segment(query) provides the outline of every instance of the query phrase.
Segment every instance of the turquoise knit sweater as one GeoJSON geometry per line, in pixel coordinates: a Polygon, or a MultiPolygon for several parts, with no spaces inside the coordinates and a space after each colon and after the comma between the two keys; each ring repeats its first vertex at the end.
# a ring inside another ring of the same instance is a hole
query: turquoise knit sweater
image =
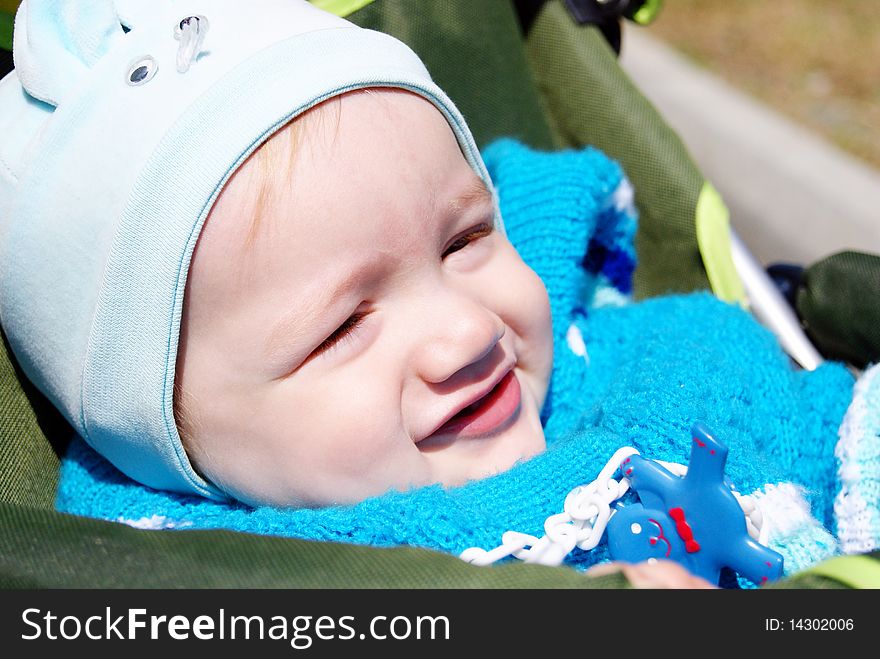
{"type": "MultiPolygon", "coordinates": [[[[834,500],[840,489],[834,452],[838,428],[852,394],[852,378],[842,366],[828,363],[812,373],[795,370],[772,336],[743,311],[705,294],[669,296],[635,304],[628,303],[634,259],[632,239],[635,227],[631,190],[617,165],[593,149],[540,154],[508,139],[490,145],[483,155],[497,186],[509,239],[547,285],[553,317],[555,357],[548,399],[542,414],[549,450],[501,474],[452,489],[430,486],[404,493],[391,492],[353,506],[298,510],[250,507],[155,491],[127,479],[80,441],[75,441],[63,462],[57,502],[59,510],[154,528],[230,528],[261,533],[386,546],[408,544],[455,553],[472,546],[493,548],[508,528],[540,536],[547,516],[561,511],[566,494],[575,486],[592,481],[618,447],[635,446],[645,457],[687,464],[690,447],[690,426],[703,420],[730,449],[726,472],[742,494],[754,493],[773,522],[769,545],[784,555],[788,574],[836,552],[834,500]]],[[[609,558],[604,543],[591,552],[576,550],[565,561],[578,569],[609,558]]]]}

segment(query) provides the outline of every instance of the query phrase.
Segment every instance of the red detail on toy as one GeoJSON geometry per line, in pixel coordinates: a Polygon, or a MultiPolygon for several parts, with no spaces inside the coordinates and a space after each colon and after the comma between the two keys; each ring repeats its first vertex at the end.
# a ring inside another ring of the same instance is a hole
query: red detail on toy
{"type": "Polygon", "coordinates": [[[626,470],[625,474],[628,476],[632,474],[633,470],[634,469],[630,468],[626,470]]]}
{"type": "Polygon", "coordinates": [[[706,445],[706,443],[695,437],[694,436],[694,440],[700,448],[704,448],[706,445]]]}
{"type": "Polygon", "coordinates": [[[762,584],[768,581],[768,577],[766,576],[762,576],[761,581],[762,584]]]}
{"type": "Polygon", "coordinates": [[[652,538],[649,539],[649,544],[653,545],[652,546],[657,544],[657,538],[652,537],[652,538]]]}
{"type": "Polygon", "coordinates": [[[715,454],[715,450],[714,449],[710,449],[710,454],[714,455],[715,454]]]}
{"type": "Polygon", "coordinates": [[[651,538],[652,541],[651,544],[656,544],[657,539],[662,540],[667,544],[667,550],[665,556],[667,559],[671,553],[671,544],[664,534],[663,528],[658,521],[652,518],[648,518],[650,522],[655,524],[659,530],[659,534],[658,538],[651,538]]]}
{"type": "Polygon", "coordinates": [[[768,561],[765,562],[765,563],[768,567],[772,567],[772,564],[768,561]]]}
{"type": "Polygon", "coordinates": [[[692,530],[686,520],[685,513],[681,507],[677,507],[669,510],[669,514],[676,524],[676,530],[678,534],[685,543],[685,548],[688,553],[694,553],[700,551],[700,545],[694,539],[692,530]]]}

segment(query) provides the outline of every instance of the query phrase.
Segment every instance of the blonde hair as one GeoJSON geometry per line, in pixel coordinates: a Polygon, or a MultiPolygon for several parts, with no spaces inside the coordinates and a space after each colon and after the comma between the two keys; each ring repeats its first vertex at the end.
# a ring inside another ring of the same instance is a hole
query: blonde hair
{"type": "Polygon", "coordinates": [[[179,381],[176,377],[173,384],[173,414],[181,441],[188,452],[197,426],[197,417],[195,413],[195,407],[192,395],[184,391],[179,381]]]}
{"type": "Polygon", "coordinates": [[[285,187],[276,183],[290,180],[300,147],[304,147],[303,135],[317,133],[326,121],[333,121],[334,137],[339,124],[342,96],[335,96],[313,107],[299,115],[275,133],[251,154],[245,164],[250,164],[246,169],[249,186],[255,190],[253,205],[248,209],[253,219],[245,242],[249,247],[254,243],[261,227],[262,219],[279,199],[275,199],[285,187]]]}

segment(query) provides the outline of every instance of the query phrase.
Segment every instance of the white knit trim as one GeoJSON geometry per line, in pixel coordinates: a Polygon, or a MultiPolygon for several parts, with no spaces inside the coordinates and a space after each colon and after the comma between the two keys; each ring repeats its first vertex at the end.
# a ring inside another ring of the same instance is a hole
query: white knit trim
{"type": "Polygon", "coordinates": [[[571,352],[577,356],[582,357],[589,367],[590,361],[589,354],[582,334],[579,328],[573,322],[569,327],[566,334],[566,341],[571,352]]]}
{"type": "Polygon", "coordinates": [[[840,462],[838,472],[842,487],[835,500],[834,508],[842,550],[847,553],[862,553],[876,550],[880,544],[877,536],[880,529],[880,519],[877,512],[877,492],[880,481],[880,377],[880,365],[875,365],[863,373],[855,385],[853,399],[845,415],[838,432],[839,440],[835,448],[835,454],[840,462]]]}
{"type": "Polygon", "coordinates": [[[612,194],[612,202],[616,210],[620,212],[624,212],[631,215],[635,213],[634,195],[635,195],[633,186],[625,176],[612,194]]]}
{"type": "Polygon", "coordinates": [[[850,491],[846,488],[842,488],[834,505],[834,512],[838,519],[838,534],[841,544],[842,552],[847,553],[864,553],[874,551],[878,546],[877,540],[871,532],[874,517],[865,499],[856,491],[850,491]]]}
{"type": "Polygon", "coordinates": [[[769,546],[784,557],[784,574],[789,575],[807,568],[838,553],[839,544],[833,535],[812,515],[802,487],[788,482],[773,485],[769,484],[751,494],[762,514],[764,529],[767,529],[766,541],[769,546]]]}
{"type": "Polygon", "coordinates": [[[622,293],[610,283],[604,285],[607,280],[603,275],[600,280],[603,283],[596,287],[590,305],[593,308],[610,307],[619,307],[627,305],[632,301],[631,297],[622,293]]]}
{"type": "Polygon", "coordinates": [[[756,499],[764,520],[765,525],[769,524],[769,532],[768,541],[772,542],[776,538],[789,535],[807,524],[818,524],[817,520],[811,515],[809,502],[804,498],[804,489],[791,483],[781,483],[776,485],[770,484],[750,494],[756,499]]]}
{"type": "Polygon", "coordinates": [[[135,528],[153,530],[170,529],[191,526],[191,522],[180,522],[161,515],[154,515],[150,517],[143,517],[139,519],[126,519],[121,517],[117,519],[118,522],[126,524],[135,528]]]}

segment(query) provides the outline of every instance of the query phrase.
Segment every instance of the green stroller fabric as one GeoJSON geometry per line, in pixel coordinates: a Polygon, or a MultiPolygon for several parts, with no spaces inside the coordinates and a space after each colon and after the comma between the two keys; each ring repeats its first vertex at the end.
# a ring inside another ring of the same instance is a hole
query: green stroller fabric
{"type": "MultiPolygon", "coordinates": [[[[393,34],[415,50],[464,114],[481,146],[500,135],[514,136],[537,148],[593,143],[621,161],[636,186],[642,222],[637,244],[641,264],[636,274],[636,297],[709,287],[694,221],[706,186],[678,139],[625,77],[597,29],[573,25],[559,0],[546,3],[524,39],[512,3],[476,3],[464,0],[428,4],[414,0],[376,0],[347,17],[357,24],[393,34]]],[[[627,584],[618,574],[589,580],[568,569],[515,564],[487,570],[470,566],[455,558],[422,550],[368,548],[213,531],[167,534],[65,515],[52,511],[59,457],[71,432],[47,402],[18,375],[4,343],[0,367],[0,587],[369,587],[617,588],[627,584]]],[[[845,582],[824,575],[797,576],[801,587],[837,586],[845,582]]],[[[4,2],[4,28],[11,26],[8,13],[17,3],[4,2]]]]}
{"type": "Polygon", "coordinates": [[[796,309],[809,335],[823,355],[832,359],[844,360],[861,369],[880,360],[880,255],[844,251],[826,257],[806,269],[796,297],[796,309]]]}

